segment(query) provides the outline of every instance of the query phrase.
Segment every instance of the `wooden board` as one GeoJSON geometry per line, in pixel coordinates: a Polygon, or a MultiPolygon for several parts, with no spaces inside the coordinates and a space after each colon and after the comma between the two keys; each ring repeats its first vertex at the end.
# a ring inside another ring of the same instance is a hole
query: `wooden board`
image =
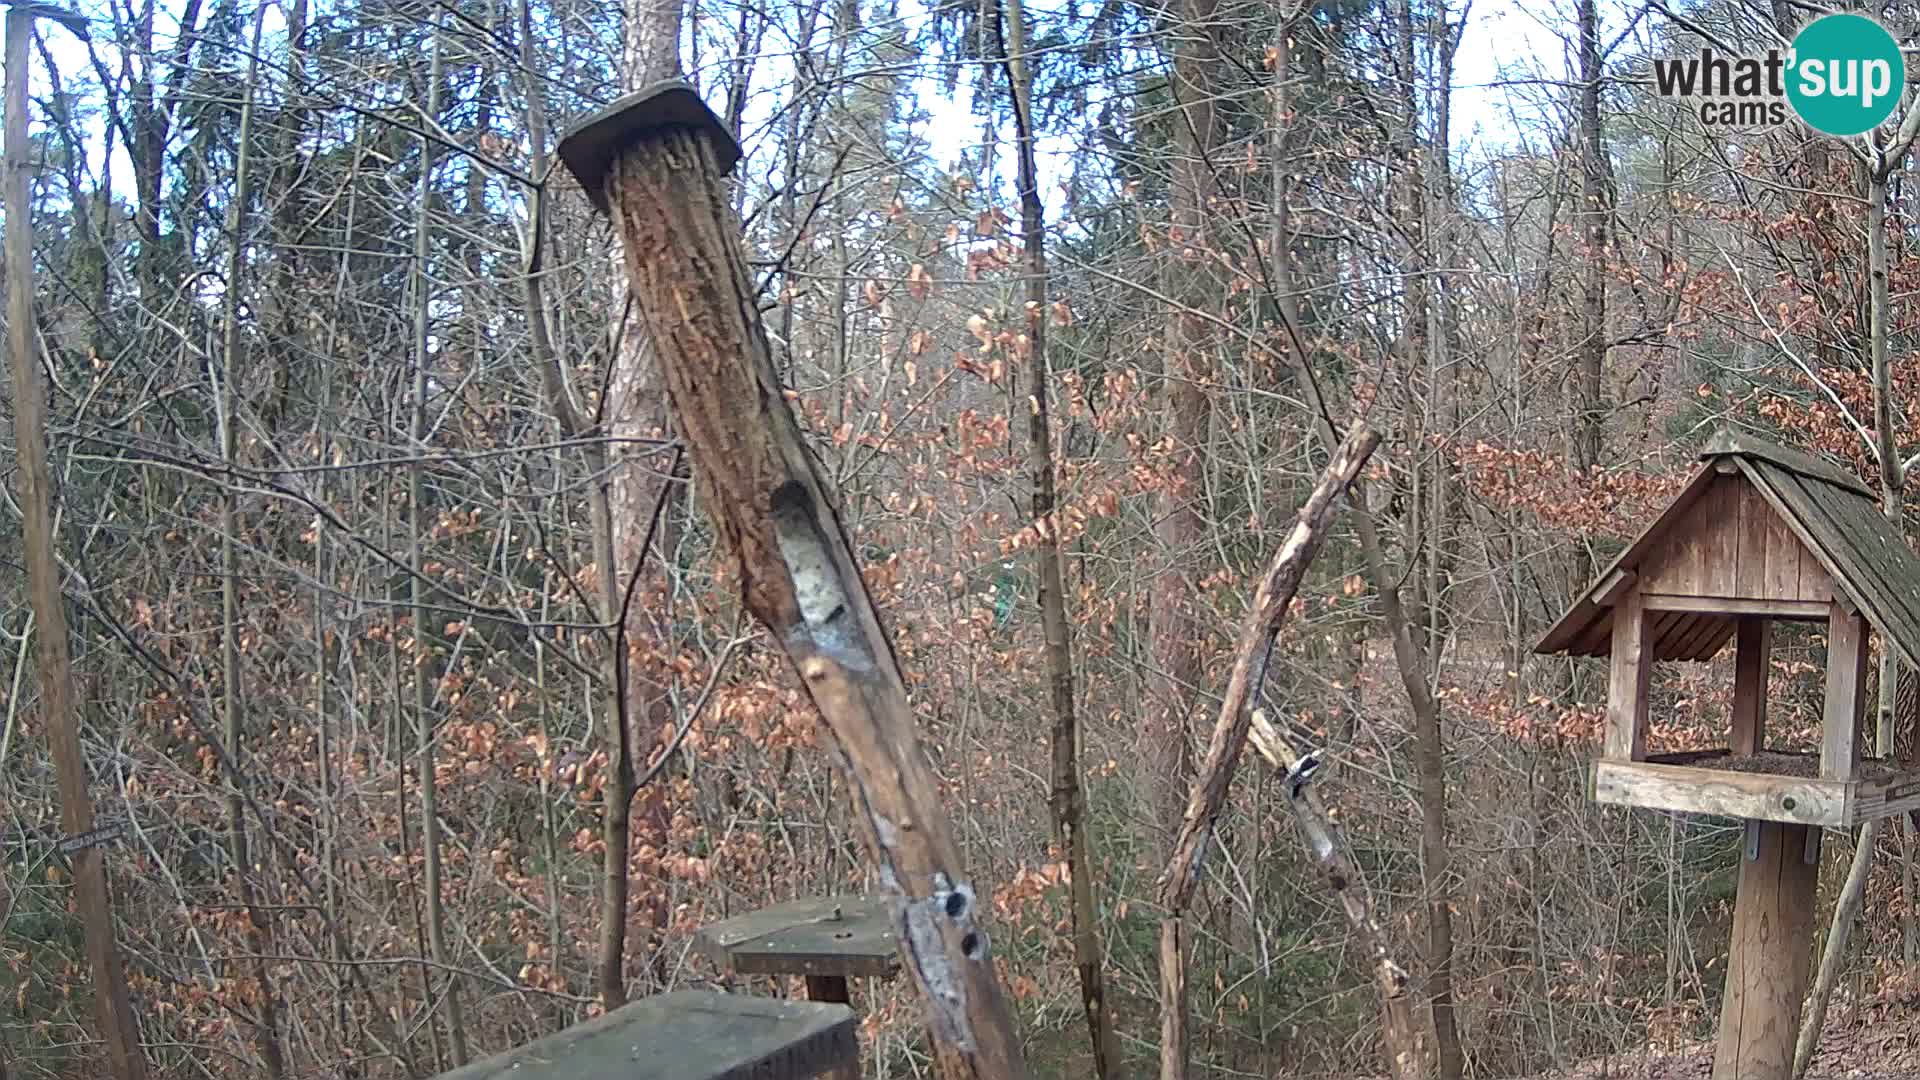
{"type": "Polygon", "coordinates": [[[719,966],[740,975],[791,975],[893,978],[899,971],[898,947],[890,908],[882,899],[855,895],[795,900],[712,924],[700,930],[695,939],[702,951],[719,966]]]}
{"type": "Polygon", "coordinates": [[[1771,820],[1849,829],[1869,821],[1920,809],[1920,770],[1900,770],[1877,758],[1861,762],[1853,781],[1726,770],[1713,766],[1730,755],[1726,749],[1656,755],[1642,762],[1599,760],[1593,766],[1593,798],[1602,803],[1752,820],[1771,820]]]}
{"type": "MultiPolygon", "coordinates": [[[[1747,475],[1717,475],[1707,489],[1672,527],[1659,548],[1647,550],[1638,573],[1643,593],[1692,599],[1701,606],[1689,610],[1726,610],[1709,604],[1710,599],[1739,600],[1748,604],[1824,604],[1831,597],[1827,574],[1807,546],[1747,475]]],[[[1621,573],[1635,572],[1633,566],[1625,566],[1621,573]]]]}
{"type": "Polygon", "coordinates": [[[1655,655],[1646,640],[1647,623],[1637,590],[1631,589],[1615,608],[1610,666],[1605,751],[1608,758],[1635,761],[1645,757],[1651,667],[1655,655]]]}
{"type": "Polygon", "coordinates": [[[1770,667],[1771,624],[1766,618],[1747,617],[1739,619],[1735,663],[1735,680],[1732,719],[1731,751],[1738,755],[1751,755],[1765,749],[1765,725],[1770,667]]]}
{"type": "Polygon", "coordinates": [[[1823,778],[1846,780],[1854,777],[1858,725],[1861,718],[1867,659],[1866,624],[1862,615],[1845,613],[1836,602],[1831,611],[1828,632],[1828,650],[1821,747],[1821,774],[1823,778]]]}
{"type": "Polygon", "coordinates": [[[1849,825],[1850,800],[1857,781],[1794,778],[1766,774],[1733,772],[1699,766],[1601,759],[1594,766],[1594,798],[1596,802],[1742,819],[1778,821],[1841,828],[1849,825]]]}
{"type": "Polygon", "coordinates": [[[778,1080],[811,1078],[858,1061],[855,1013],[845,1005],[769,999],[701,991],[679,991],[642,999],[514,1050],[441,1075],[440,1080],[778,1080]]]}

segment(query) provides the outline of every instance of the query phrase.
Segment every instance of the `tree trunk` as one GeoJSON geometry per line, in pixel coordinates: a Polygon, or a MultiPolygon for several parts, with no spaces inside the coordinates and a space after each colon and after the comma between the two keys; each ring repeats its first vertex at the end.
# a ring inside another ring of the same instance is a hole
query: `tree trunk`
{"type": "MultiPolygon", "coordinates": [[[[250,195],[251,157],[262,21],[266,9],[264,4],[255,10],[252,50],[238,124],[234,190],[227,207],[228,247],[222,305],[223,340],[216,388],[216,408],[222,459],[230,471],[237,463],[237,381],[246,364],[239,323],[246,204],[250,195]]],[[[253,860],[250,856],[241,795],[236,781],[230,780],[227,798],[228,849],[234,866],[234,883],[247,919],[247,940],[254,955],[250,965],[259,994],[254,1025],[255,1040],[268,1080],[279,1080],[286,1070],[278,1028],[279,1001],[266,958],[275,952],[273,925],[258,901],[253,860]]],[[[222,486],[220,514],[222,693],[225,750],[237,768],[246,759],[243,735],[243,684],[240,659],[238,529],[235,486],[230,477],[222,486]]]]}
{"type": "Polygon", "coordinates": [[[1427,987],[1441,1080],[1459,1080],[1465,1068],[1454,1012],[1452,985],[1453,936],[1445,777],[1445,757],[1439,703],[1430,689],[1428,660],[1414,640],[1412,627],[1400,601],[1396,573],[1389,567],[1370,511],[1361,508],[1354,516],[1368,568],[1383,609],[1397,667],[1414,715],[1415,767],[1422,816],[1421,851],[1425,895],[1428,912],[1427,987]]]}
{"type": "MultiPolygon", "coordinates": [[[[425,504],[424,465],[417,457],[409,469],[408,489],[410,562],[409,588],[412,652],[409,657],[419,786],[425,920],[431,958],[446,978],[445,1000],[452,1066],[458,1068],[469,1060],[459,978],[450,972],[442,880],[437,782],[436,727],[431,686],[435,678],[428,651],[429,616],[424,589],[424,539],[431,526],[425,504]]],[[[422,159],[418,184],[413,259],[413,377],[409,444],[416,456],[423,450],[426,432],[432,276],[426,264],[431,252],[430,218],[435,142],[425,135],[420,141],[422,159]]],[[[441,40],[436,23],[432,25],[426,115],[437,118],[442,67],[441,40]]]]}
{"type": "MultiPolygon", "coordinates": [[[[602,417],[611,444],[600,444],[590,458],[596,478],[590,510],[604,619],[614,630],[604,705],[609,762],[604,792],[602,922],[600,930],[598,984],[604,1006],[612,1010],[627,1001],[624,974],[631,886],[631,839],[636,808],[640,829],[657,850],[665,845],[669,815],[664,787],[652,787],[635,802],[634,778],[672,722],[670,698],[645,661],[663,647],[640,605],[626,605],[625,574],[638,574],[647,554],[643,545],[651,508],[667,497],[673,479],[650,452],[634,450],[666,434],[670,421],[660,374],[646,334],[628,319],[627,289],[618,248],[614,259],[615,364],[602,417]]],[[[679,41],[683,15],[682,0],[625,0],[624,83],[628,91],[680,74],[679,41]]],[[[663,885],[648,895],[648,943],[666,925],[668,898],[663,885]]],[[[659,539],[662,551],[672,551],[671,531],[659,539]]]]}
{"type": "MultiPolygon", "coordinates": [[[[94,830],[88,771],[79,736],[68,622],[55,550],[46,431],[47,395],[38,361],[33,300],[33,247],[29,182],[33,165],[29,134],[28,64],[34,8],[16,5],[6,15],[5,94],[5,245],[9,345],[23,551],[38,642],[41,713],[48,735],[58,783],[61,827],[69,838],[94,830]]],[[[100,1030],[116,1080],[145,1080],[146,1065],[115,938],[103,844],[82,846],[72,857],[76,906],[81,917],[100,1030]]]]}
{"type": "Polygon", "coordinates": [[[652,341],[718,535],[746,608],[764,625],[798,673],[847,760],[847,779],[857,819],[883,889],[892,896],[900,958],[927,1002],[929,1031],[938,1069],[950,1080],[1022,1080],[1027,1070],[980,917],[986,910],[960,864],[941,793],[924,755],[892,644],[857,568],[856,552],[779,383],[749,277],[738,217],[724,194],[716,149],[704,132],[677,127],[651,130],[613,162],[606,184],[611,213],[621,238],[635,308],[652,341]]]}
{"type": "MultiPolygon", "coordinates": [[[[1044,213],[1039,194],[1032,105],[1033,79],[1028,63],[1024,0],[1005,0],[1003,52],[1017,134],[1018,174],[1026,268],[1026,321],[1032,389],[1028,402],[1028,463],[1032,519],[1041,537],[1035,549],[1053,725],[1051,733],[1051,808],[1056,839],[1069,865],[1070,911],[1075,962],[1089,1034],[1095,1077],[1107,1080],[1119,1069],[1118,1048],[1106,1002],[1085,797],[1078,758],[1079,727],[1074,694],[1074,668],[1065,603],[1062,543],[1055,515],[1056,495],[1051,427],[1051,376],[1047,351],[1048,285],[1044,213]]],[[[1023,404],[1015,392],[1012,406],[1019,411],[1023,404]]]]}
{"type": "Polygon", "coordinates": [[[1188,306],[1207,302],[1197,277],[1205,273],[1209,209],[1215,182],[1209,158],[1220,128],[1212,81],[1221,61],[1213,34],[1217,0],[1179,0],[1170,34],[1175,35],[1172,90],[1178,109],[1173,118],[1171,257],[1172,296],[1187,298],[1169,314],[1165,361],[1165,404],[1171,457],[1154,505],[1155,571],[1149,605],[1150,670],[1147,708],[1142,712],[1138,748],[1155,855],[1163,855],[1179,823],[1192,764],[1189,725],[1201,676],[1199,644],[1203,637],[1188,565],[1201,551],[1206,527],[1200,510],[1206,482],[1201,450],[1207,442],[1212,410],[1206,387],[1213,368],[1210,325],[1188,306]]]}
{"type": "MultiPolygon", "coordinates": [[[[1612,201],[1600,111],[1603,75],[1596,0],[1577,0],[1580,93],[1579,98],[1582,198],[1579,216],[1587,250],[1582,281],[1581,331],[1578,341],[1577,408],[1572,457],[1582,475],[1600,464],[1606,415],[1603,380],[1607,350],[1606,327],[1606,290],[1609,225],[1612,201]]],[[[1591,562],[1583,562],[1589,576],[1591,562]]]]}

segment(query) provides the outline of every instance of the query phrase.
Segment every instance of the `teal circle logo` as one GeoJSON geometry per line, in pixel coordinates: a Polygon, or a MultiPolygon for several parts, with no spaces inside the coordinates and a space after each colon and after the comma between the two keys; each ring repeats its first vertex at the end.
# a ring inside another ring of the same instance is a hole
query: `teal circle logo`
{"type": "Polygon", "coordinates": [[[1854,136],[1870,131],[1888,119],[1899,103],[1906,87],[1906,67],[1896,39],[1875,20],[1856,14],[1831,14],[1811,21],[1795,36],[1788,64],[1787,95],[1796,113],[1815,130],[1834,136],[1854,136]]]}

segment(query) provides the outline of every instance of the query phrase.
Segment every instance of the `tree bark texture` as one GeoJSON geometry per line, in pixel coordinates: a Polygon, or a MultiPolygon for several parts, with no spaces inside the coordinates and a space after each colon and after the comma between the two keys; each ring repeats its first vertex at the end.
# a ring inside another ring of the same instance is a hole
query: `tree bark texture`
{"type": "Polygon", "coordinates": [[[921,751],[896,656],[859,572],[853,547],[781,387],[753,295],[737,216],[723,193],[718,162],[705,136],[679,127],[656,132],[615,162],[606,189],[637,312],[657,355],[703,496],[745,607],[765,626],[793,665],[845,756],[854,812],[885,893],[891,896],[902,963],[925,996],[932,1047],[942,1075],[956,1080],[1024,1077],[1027,1071],[979,912],[979,897],[961,867],[940,792],[921,751]]]}
{"type": "MultiPolygon", "coordinates": [[[[38,634],[37,651],[42,715],[50,740],[61,804],[61,827],[69,837],[94,829],[88,772],[79,736],[69,629],[55,552],[46,430],[47,396],[39,368],[33,308],[33,248],[29,196],[33,152],[29,143],[28,68],[33,8],[13,7],[6,15],[5,94],[5,238],[9,345],[23,547],[31,605],[38,634]]],[[[146,1065],[115,938],[103,845],[95,844],[74,852],[71,862],[101,1034],[115,1080],[145,1080],[146,1065]]]]}
{"type": "Polygon", "coordinates": [[[1216,187],[1210,156],[1220,127],[1212,84],[1221,59],[1213,36],[1216,0],[1180,0],[1175,12],[1172,92],[1178,107],[1173,116],[1172,215],[1170,230],[1170,295],[1188,300],[1169,314],[1164,366],[1167,433],[1171,448],[1164,481],[1154,500],[1154,538],[1159,562],[1149,600],[1150,675],[1138,746],[1154,855],[1162,856],[1179,821],[1192,764],[1189,721],[1195,710],[1195,688],[1201,680],[1199,643],[1204,638],[1196,609],[1198,598],[1187,569],[1203,547],[1206,523],[1201,510],[1206,481],[1202,452],[1208,440],[1211,410],[1207,387],[1213,368],[1211,327],[1188,306],[1204,302],[1209,204],[1216,187]]]}
{"type": "MultiPolygon", "coordinates": [[[[639,574],[646,558],[652,508],[668,497],[674,478],[643,440],[663,438],[671,427],[666,394],[648,335],[630,318],[627,289],[616,286],[611,333],[615,357],[604,408],[595,426],[573,418],[582,430],[592,425],[612,437],[588,453],[595,479],[590,512],[602,617],[614,634],[606,667],[607,687],[601,704],[609,762],[603,796],[602,906],[597,981],[604,1006],[611,1010],[627,1002],[625,970],[632,889],[632,851],[634,828],[657,852],[665,848],[670,816],[663,785],[636,792],[634,780],[674,725],[668,685],[650,659],[668,644],[644,605],[627,603],[631,575],[639,574]]],[[[680,37],[684,15],[683,0],[623,0],[623,87],[632,90],[681,74],[680,37]]],[[[669,898],[663,882],[646,891],[643,945],[650,945],[669,919],[669,898]]],[[[673,550],[672,514],[660,514],[659,546],[665,553],[673,550]]]]}

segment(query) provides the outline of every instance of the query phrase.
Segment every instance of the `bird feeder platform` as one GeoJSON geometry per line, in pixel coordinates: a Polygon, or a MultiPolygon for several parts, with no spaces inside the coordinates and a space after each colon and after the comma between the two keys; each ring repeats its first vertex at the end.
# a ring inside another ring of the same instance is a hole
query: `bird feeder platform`
{"type": "MultiPolygon", "coordinates": [[[[831,992],[837,980],[838,992],[844,995],[847,977],[894,978],[900,969],[892,916],[884,900],[856,895],[794,900],[710,925],[697,932],[696,944],[717,966],[735,975],[802,975],[809,979],[809,996],[821,1000],[816,991],[831,992]]],[[[846,1001],[845,996],[825,999],[846,1001]]]]}
{"type": "Polygon", "coordinates": [[[806,1080],[853,1066],[857,1060],[856,1017],[843,1005],[701,991],[680,991],[647,997],[513,1050],[441,1075],[440,1080],[806,1080]]]}
{"type": "Polygon", "coordinates": [[[1814,755],[1772,751],[1736,756],[1729,748],[1670,754],[1652,754],[1640,762],[1601,759],[1593,764],[1593,797],[1596,802],[1752,820],[1767,820],[1849,830],[1867,821],[1920,808],[1920,775],[1904,773],[1880,759],[1862,758],[1856,762],[1854,780],[1825,779],[1818,775],[1819,759],[1814,755]]]}
{"type": "Polygon", "coordinates": [[[1588,588],[1538,643],[1536,652],[1608,658],[1610,672],[1604,741],[1592,772],[1592,798],[1601,803],[1743,819],[1746,831],[1714,1080],[1789,1080],[1811,946],[1820,830],[1855,826],[1920,807],[1920,772],[1860,754],[1869,635],[1877,633],[1883,654],[1920,668],[1920,560],[1883,517],[1872,489],[1832,463],[1742,434],[1722,432],[1710,442],[1680,495],[1588,588]],[[1731,641],[1736,649],[1732,715],[1725,749],[1663,754],[1649,753],[1651,671],[1656,661],[1712,659],[1731,641]],[[1818,753],[1792,754],[1767,746],[1766,715],[1772,625],[1780,621],[1824,623],[1827,637],[1826,684],[1818,753]]]}

